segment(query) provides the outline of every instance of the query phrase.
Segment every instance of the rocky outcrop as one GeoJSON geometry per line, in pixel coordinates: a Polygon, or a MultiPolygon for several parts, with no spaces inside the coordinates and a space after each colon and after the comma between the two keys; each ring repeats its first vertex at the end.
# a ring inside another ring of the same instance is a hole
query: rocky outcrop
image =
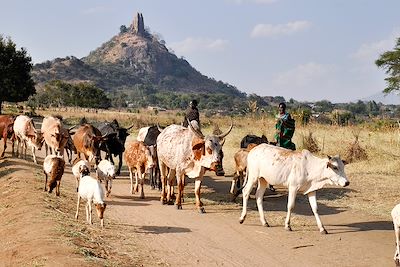
{"type": "Polygon", "coordinates": [[[134,18],[133,22],[131,26],[131,32],[138,35],[144,36],[145,34],[144,23],[143,16],[141,13],[137,13],[135,17],[134,18]]]}

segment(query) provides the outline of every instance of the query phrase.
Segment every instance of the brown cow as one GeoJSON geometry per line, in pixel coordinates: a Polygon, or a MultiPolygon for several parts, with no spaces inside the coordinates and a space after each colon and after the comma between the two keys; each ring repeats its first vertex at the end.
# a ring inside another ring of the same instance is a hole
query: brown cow
{"type": "Polygon", "coordinates": [[[144,199],[143,183],[144,185],[144,176],[146,172],[153,168],[155,163],[148,147],[142,142],[138,141],[133,141],[128,147],[125,151],[125,161],[129,169],[131,185],[131,193],[138,192],[138,182],[139,178],[141,187],[140,192],[140,198],[144,199]],[[133,174],[134,170],[136,170],[135,174],[136,180],[135,187],[133,187],[133,174]]]}
{"type": "Polygon", "coordinates": [[[236,195],[233,197],[233,201],[236,198],[237,194],[235,194],[238,189],[234,187],[237,183],[239,179],[241,185],[242,183],[243,185],[244,177],[244,172],[246,171],[247,165],[247,157],[250,150],[256,146],[258,145],[254,143],[250,143],[247,147],[248,148],[242,148],[236,152],[234,156],[235,166],[235,174],[232,180],[231,186],[230,193],[236,195]]]}
{"type": "Polygon", "coordinates": [[[100,132],[97,128],[92,125],[88,124],[83,124],[78,128],[73,137],[73,142],[75,147],[77,151],[77,158],[80,158],[80,154],[82,153],[85,159],[89,161],[95,159],[96,166],[101,159],[100,151],[99,147],[101,142],[107,139],[107,135],[101,136],[100,132]]]}
{"type": "Polygon", "coordinates": [[[17,148],[16,152],[17,158],[19,155],[19,149],[21,146],[21,156],[24,149],[24,156],[26,160],[26,156],[27,144],[32,148],[32,154],[34,162],[37,164],[36,155],[35,156],[36,147],[39,151],[44,143],[42,132],[36,130],[32,119],[24,115],[18,115],[14,122],[13,128],[14,132],[17,142],[17,148]]]}
{"type": "Polygon", "coordinates": [[[7,147],[7,138],[10,138],[12,142],[12,155],[14,155],[14,140],[13,135],[14,133],[13,128],[14,120],[13,116],[9,115],[0,115],[0,140],[2,137],[4,142],[3,151],[0,157],[3,158],[4,156],[5,151],[7,147]]]}

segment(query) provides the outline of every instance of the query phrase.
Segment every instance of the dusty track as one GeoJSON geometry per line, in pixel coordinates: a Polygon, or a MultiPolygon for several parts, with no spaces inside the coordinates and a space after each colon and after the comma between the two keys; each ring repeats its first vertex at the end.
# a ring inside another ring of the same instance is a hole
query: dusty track
{"type": "MultiPolygon", "coordinates": [[[[360,213],[328,205],[319,205],[321,218],[330,234],[324,236],[319,233],[309,206],[303,195],[298,197],[292,224],[293,232],[284,231],[283,225],[286,207],[286,189],[278,187],[277,194],[266,193],[265,202],[266,217],[271,227],[265,228],[260,225],[254,199],[250,199],[250,211],[243,225],[237,223],[241,209],[240,204],[228,203],[229,178],[207,177],[204,182],[203,198],[207,214],[198,214],[193,203],[193,185],[190,181],[185,189],[185,202],[181,211],[172,206],[164,206],[160,204],[158,191],[145,187],[146,199],[142,200],[129,193],[129,182],[126,171],[114,181],[111,197],[107,200],[108,206],[106,212],[106,229],[98,233],[102,238],[98,246],[104,246],[109,250],[104,257],[119,259],[117,266],[153,265],[180,266],[345,266],[393,266],[394,236],[392,223],[360,213]]],[[[59,264],[77,263],[85,265],[68,242],[37,242],[38,239],[52,240],[54,233],[47,238],[47,231],[39,231],[42,219],[49,227],[53,225],[49,217],[36,216],[33,223],[22,223],[28,219],[17,214],[47,208],[36,203],[48,199],[56,199],[55,195],[48,195],[42,191],[41,182],[32,189],[39,198],[38,202],[20,201],[20,209],[11,201],[7,206],[3,203],[0,209],[3,219],[14,214],[14,218],[8,218],[8,225],[2,225],[0,233],[8,239],[1,247],[0,266],[12,266],[13,262],[24,265],[36,263],[34,259],[39,252],[44,258],[37,266],[59,264]],[[45,249],[54,245],[62,257],[55,255],[46,255],[45,249]],[[27,261],[17,261],[16,255],[24,255],[27,261]],[[29,244],[34,244],[34,249],[29,249],[29,244]]],[[[66,216],[72,218],[74,214],[74,181],[68,163],[61,189],[61,197],[56,201],[66,216]]],[[[29,179],[33,172],[40,173],[40,168],[31,161],[17,160],[6,160],[14,165],[9,167],[6,172],[2,164],[2,174],[8,179],[15,178],[19,180],[29,179]]],[[[83,207],[81,207],[81,216],[78,222],[72,220],[72,224],[82,228],[86,227],[83,207]]],[[[23,186],[18,184],[12,191],[16,197],[23,186]]],[[[2,191],[3,196],[7,197],[9,185],[4,184],[2,191]]],[[[98,230],[98,219],[89,229],[98,230]]],[[[94,263],[86,260],[87,266],[94,263]]],[[[43,162],[43,157],[39,157],[39,162],[43,162]]]]}

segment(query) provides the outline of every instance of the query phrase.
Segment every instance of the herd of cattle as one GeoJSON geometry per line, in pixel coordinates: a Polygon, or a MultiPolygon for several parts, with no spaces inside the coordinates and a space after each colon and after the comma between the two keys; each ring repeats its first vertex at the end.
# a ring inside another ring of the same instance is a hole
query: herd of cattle
{"type": "MultiPolygon", "coordinates": [[[[163,129],[157,125],[140,129],[136,140],[125,147],[125,142],[132,127],[122,128],[116,120],[95,125],[84,122],[70,128],[65,128],[60,118],[51,116],[44,117],[40,130],[36,129],[32,118],[22,115],[15,117],[8,115],[0,115],[0,132],[4,142],[2,158],[7,146],[7,139],[12,140],[12,152],[14,156],[14,140],[17,144],[16,156],[26,157],[27,146],[31,148],[33,160],[37,163],[35,152],[45,145],[46,157],[43,164],[43,169],[45,176],[45,190],[51,192],[55,189],[57,197],[60,193],[60,183],[65,167],[64,155],[65,151],[77,183],[78,198],[76,215],[78,219],[79,203],[81,198],[86,199],[86,220],[91,223],[92,202],[95,206],[103,227],[103,217],[106,206],[104,199],[111,193],[112,181],[121,171],[123,157],[130,174],[131,193],[140,191],[140,197],[145,198],[143,189],[145,174],[149,174],[151,187],[161,190],[161,204],[172,204],[174,199],[177,208],[181,209],[186,176],[194,180],[196,206],[201,213],[205,212],[201,198],[200,190],[204,175],[207,170],[214,171],[218,174],[223,173],[222,164],[222,149],[226,136],[232,131],[233,123],[225,133],[204,135],[199,128],[190,123],[187,128],[180,125],[170,125],[163,129]],[[115,169],[113,157],[119,156],[119,165],[115,169]],[[90,175],[91,163],[94,163],[95,177],[90,175]],[[101,151],[105,151],[106,159],[101,160],[101,151]],[[105,182],[105,195],[100,180],[105,182]],[[177,186],[177,196],[173,191],[177,186]],[[73,161],[73,154],[77,155],[73,161]],[[132,183],[135,176],[135,185],[132,183]]],[[[285,229],[291,230],[290,221],[291,212],[294,206],[297,192],[301,191],[308,195],[310,205],[321,233],[327,233],[318,214],[316,196],[316,191],[326,184],[332,184],[344,187],[350,185],[343,168],[346,162],[339,157],[318,158],[306,150],[300,151],[292,151],[269,144],[265,136],[248,135],[243,138],[240,148],[234,156],[236,172],[232,181],[230,192],[235,196],[243,191],[243,208],[239,222],[243,223],[246,216],[248,199],[253,187],[257,184],[255,196],[262,225],[269,226],[264,216],[263,203],[263,196],[268,184],[273,191],[273,185],[285,185],[288,189],[288,199],[285,229]]],[[[399,264],[400,250],[400,206],[396,206],[392,213],[396,236],[396,248],[395,261],[399,264]]]]}

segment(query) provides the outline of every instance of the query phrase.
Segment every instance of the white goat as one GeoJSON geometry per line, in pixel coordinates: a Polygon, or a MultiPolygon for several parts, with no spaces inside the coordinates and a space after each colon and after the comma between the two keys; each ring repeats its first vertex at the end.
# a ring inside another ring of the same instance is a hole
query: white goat
{"type": "Polygon", "coordinates": [[[392,209],[391,214],[393,221],[395,233],[396,241],[396,248],[394,258],[396,265],[396,266],[400,266],[400,204],[398,204],[392,209]]]}
{"type": "Polygon", "coordinates": [[[90,176],[83,176],[80,180],[78,191],[77,211],[76,212],[75,218],[78,219],[79,207],[80,201],[80,197],[87,201],[86,206],[86,219],[89,224],[92,224],[92,203],[94,203],[96,208],[97,214],[100,220],[102,229],[104,226],[104,212],[106,208],[106,203],[104,203],[104,193],[100,183],[98,180],[90,176]]]}
{"type": "Polygon", "coordinates": [[[76,179],[76,189],[78,193],[79,182],[81,177],[85,176],[90,174],[90,163],[86,160],[80,160],[78,161],[74,161],[73,163],[72,172],[74,176],[76,179]],[[87,168],[82,169],[82,166],[86,166],[87,168]]]}
{"type": "Polygon", "coordinates": [[[105,188],[107,198],[110,195],[112,186],[112,180],[115,179],[116,172],[115,170],[115,166],[108,160],[105,159],[101,160],[97,167],[96,174],[96,178],[100,181],[105,181],[105,188]]]}

